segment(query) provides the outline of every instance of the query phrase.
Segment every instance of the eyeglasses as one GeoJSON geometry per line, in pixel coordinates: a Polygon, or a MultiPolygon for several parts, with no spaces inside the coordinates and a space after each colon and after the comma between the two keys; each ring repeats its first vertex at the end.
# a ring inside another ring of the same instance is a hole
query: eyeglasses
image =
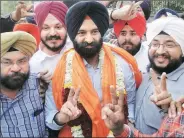
{"type": "Polygon", "coordinates": [[[148,46],[153,49],[157,49],[162,45],[163,45],[163,48],[166,49],[171,49],[176,47],[180,45],[175,44],[177,43],[171,42],[167,42],[163,44],[160,44],[157,42],[153,42],[148,46]]]}
{"type": "Polygon", "coordinates": [[[15,64],[17,64],[19,67],[25,65],[27,62],[28,64],[29,58],[27,57],[24,58],[19,60],[14,63],[13,61],[9,60],[3,61],[2,59],[1,64],[2,65],[6,67],[11,67],[15,64]]]}

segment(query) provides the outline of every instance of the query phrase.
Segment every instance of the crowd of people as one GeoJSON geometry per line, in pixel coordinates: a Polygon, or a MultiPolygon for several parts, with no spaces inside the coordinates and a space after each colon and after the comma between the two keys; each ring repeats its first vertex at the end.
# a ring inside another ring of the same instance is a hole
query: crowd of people
{"type": "Polygon", "coordinates": [[[178,137],[184,137],[184,89],[182,85],[184,81],[184,20],[174,10],[167,8],[160,9],[155,15],[153,21],[148,23],[151,12],[151,4],[150,0],[136,1],[127,3],[122,1],[78,1],[41,1],[33,5],[26,5],[24,1],[19,1],[15,11],[5,16],[1,17],[1,71],[0,112],[0,137],[47,137],[51,138],[64,137],[178,137]]]}

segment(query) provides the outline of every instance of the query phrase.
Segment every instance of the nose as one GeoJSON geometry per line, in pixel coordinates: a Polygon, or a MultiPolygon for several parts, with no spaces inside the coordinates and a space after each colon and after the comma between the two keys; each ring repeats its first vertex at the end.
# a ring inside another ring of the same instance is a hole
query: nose
{"type": "Polygon", "coordinates": [[[161,45],[157,48],[156,52],[159,54],[163,54],[165,51],[164,47],[165,46],[161,45]]]}
{"type": "Polygon", "coordinates": [[[21,67],[16,64],[15,64],[11,67],[11,71],[14,72],[19,72],[21,69],[21,67]]]}
{"type": "Polygon", "coordinates": [[[92,43],[93,42],[93,38],[91,34],[89,33],[88,33],[85,38],[85,42],[92,43]]]}
{"type": "Polygon", "coordinates": [[[56,35],[56,30],[53,28],[51,28],[50,31],[50,35],[52,36],[56,35]]]}

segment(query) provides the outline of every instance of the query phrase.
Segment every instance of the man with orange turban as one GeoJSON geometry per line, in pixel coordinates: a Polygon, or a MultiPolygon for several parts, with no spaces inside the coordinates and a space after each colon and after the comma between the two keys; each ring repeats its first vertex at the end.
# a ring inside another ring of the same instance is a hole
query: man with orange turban
{"type": "Polygon", "coordinates": [[[124,49],[134,56],[138,64],[139,70],[144,73],[145,72],[147,72],[147,65],[149,64],[148,55],[148,46],[142,45],[141,46],[141,41],[143,37],[146,30],[146,21],[144,17],[138,13],[137,12],[137,16],[134,18],[130,20],[119,20],[114,23],[114,31],[117,38],[118,46],[124,49]],[[143,61],[144,58],[144,63],[143,61]]]}
{"type": "Polygon", "coordinates": [[[20,24],[16,24],[14,27],[13,31],[24,31],[30,34],[36,39],[37,43],[37,48],[40,42],[40,35],[38,27],[36,25],[29,23],[22,23],[20,24]]]}
{"type": "Polygon", "coordinates": [[[123,94],[127,95],[125,107],[126,110],[125,115],[128,123],[128,119],[134,119],[134,103],[136,87],[138,87],[142,79],[135,60],[127,51],[117,47],[115,48],[109,45],[103,43],[102,38],[109,26],[109,16],[106,7],[98,2],[94,1],[85,1],[81,2],[78,2],[69,9],[66,16],[66,21],[68,34],[75,48],[64,53],[57,66],[52,81],[52,89],[54,100],[52,103],[46,103],[46,112],[56,112],[52,120],[46,120],[51,124],[55,124],[59,125],[58,130],[60,130],[59,137],[106,137],[109,133],[109,129],[105,126],[104,122],[101,118],[101,109],[103,105],[111,101],[111,92],[117,90],[117,97],[123,94]]]}

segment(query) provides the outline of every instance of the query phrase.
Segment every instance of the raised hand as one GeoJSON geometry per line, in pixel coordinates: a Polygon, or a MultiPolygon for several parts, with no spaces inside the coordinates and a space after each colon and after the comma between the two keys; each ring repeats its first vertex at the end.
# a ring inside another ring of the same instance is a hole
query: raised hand
{"type": "Polygon", "coordinates": [[[79,98],[80,91],[80,87],[75,90],[73,89],[75,88],[71,87],[68,97],[67,101],[64,103],[60,111],[56,116],[57,123],[58,122],[60,123],[58,124],[63,124],[75,119],[79,117],[81,114],[82,113],[81,110],[79,110],[77,106],[77,102],[79,98]]]}
{"type": "Polygon", "coordinates": [[[33,7],[32,3],[31,5],[26,5],[24,1],[18,1],[18,3],[16,7],[16,9],[12,14],[12,19],[16,21],[18,21],[22,18],[29,16],[33,16],[35,14],[31,12],[29,12],[33,7]]]}
{"type": "Polygon", "coordinates": [[[122,7],[121,8],[114,11],[112,17],[113,15],[113,19],[128,20],[130,20],[136,17],[137,8],[139,7],[142,2],[143,1],[137,1],[139,2],[134,3],[136,2],[132,2],[128,5],[126,5],[122,7]]]}
{"type": "Polygon", "coordinates": [[[154,102],[157,106],[161,106],[162,109],[168,109],[169,106],[172,100],[171,94],[168,92],[166,82],[166,75],[165,71],[164,73],[162,73],[160,82],[157,78],[159,76],[152,70],[154,69],[150,69],[150,70],[152,81],[154,85],[153,95],[150,98],[150,100],[154,102]]]}
{"type": "Polygon", "coordinates": [[[104,121],[107,127],[112,131],[114,135],[119,135],[123,131],[124,121],[125,120],[123,107],[124,103],[124,98],[123,91],[121,88],[119,91],[119,98],[116,93],[116,88],[115,90],[114,86],[110,86],[110,90],[112,99],[112,103],[107,104],[102,108],[101,112],[102,118],[104,121]]]}

